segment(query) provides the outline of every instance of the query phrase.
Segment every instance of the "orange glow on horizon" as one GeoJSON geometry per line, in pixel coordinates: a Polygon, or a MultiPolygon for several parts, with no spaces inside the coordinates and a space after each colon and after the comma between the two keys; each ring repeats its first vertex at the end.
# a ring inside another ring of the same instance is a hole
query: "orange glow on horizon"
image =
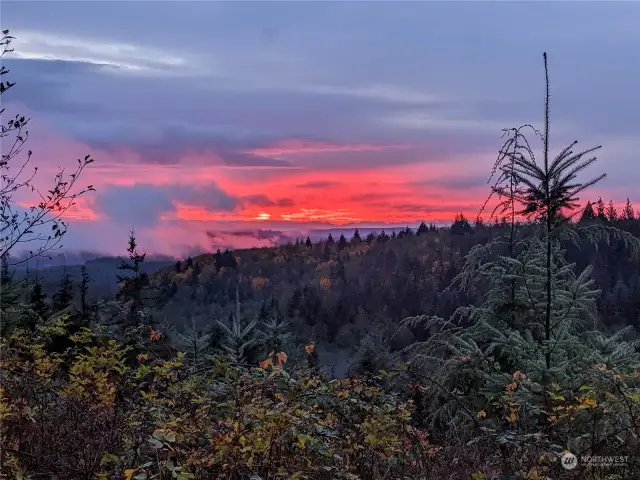
{"type": "MultiPolygon", "coordinates": [[[[320,226],[363,224],[389,229],[386,224],[416,226],[421,220],[430,223],[451,223],[460,212],[471,221],[475,220],[489,192],[485,174],[491,170],[494,156],[492,152],[470,156],[434,158],[427,148],[422,151],[411,145],[353,143],[337,144],[289,139],[244,152],[261,157],[285,157],[289,163],[282,167],[225,165],[223,155],[212,152],[180,155],[170,164],[145,160],[132,150],[92,151],[96,161],[83,172],[78,185],[94,184],[96,190],[76,199],[76,204],[65,213],[64,219],[82,224],[111,225],[101,231],[119,227],[119,218],[107,218],[101,195],[111,188],[143,187],[152,192],[151,203],[157,198],[168,208],[165,212],[149,209],[158,218],[149,218],[148,226],[141,228],[162,247],[174,245],[212,245],[207,233],[213,229],[222,237],[225,228],[242,229],[304,230],[306,224],[320,226]],[[210,201],[215,195],[226,195],[220,211],[211,208],[218,203],[210,201]],[[367,152],[372,152],[372,156],[379,164],[367,164],[367,152]],[[412,156],[404,158],[409,149],[412,156]],[[304,156],[305,162],[295,162],[304,156]],[[424,161],[416,154],[424,154],[424,161]]],[[[42,145],[34,145],[34,152],[46,151],[48,156],[44,164],[40,163],[39,174],[43,181],[42,191],[46,191],[46,181],[56,175],[58,165],[73,167],[76,158],[83,157],[91,148],[65,136],[51,134],[42,145]]],[[[271,239],[226,236],[222,241],[239,248],[255,245],[268,246],[271,239]]],[[[20,198],[19,205],[25,207],[36,197],[20,198]]],[[[140,195],[140,204],[130,207],[145,209],[144,196],[140,195]]],[[[491,211],[489,207],[483,214],[486,222],[491,211]]],[[[618,213],[624,208],[621,202],[616,202],[618,213]]],[[[34,163],[46,159],[36,157],[34,163]]]]}

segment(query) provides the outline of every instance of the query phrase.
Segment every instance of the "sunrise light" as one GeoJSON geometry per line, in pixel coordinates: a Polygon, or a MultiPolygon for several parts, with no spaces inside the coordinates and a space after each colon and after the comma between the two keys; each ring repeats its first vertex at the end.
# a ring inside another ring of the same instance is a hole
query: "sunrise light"
{"type": "Polygon", "coordinates": [[[255,217],[253,218],[257,220],[261,220],[265,221],[270,219],[271,217],[270,213],[262,212],[255,217]]]}

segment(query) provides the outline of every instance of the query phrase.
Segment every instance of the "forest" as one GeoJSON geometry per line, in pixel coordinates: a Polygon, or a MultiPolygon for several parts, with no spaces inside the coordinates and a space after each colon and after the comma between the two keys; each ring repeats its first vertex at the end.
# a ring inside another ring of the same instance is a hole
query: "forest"
{"type": "MultiPolygon", "coordinates": [[[[27,211],[17,210],[16,193],[32,186],[32,177],[23,174],[32,154],[25,151],[27,118],[18,116],[2,122],[2,162],[0,259],[0,476],[10,479],[150,480],[155,479],[363,479],[640,479],[640,338],[640,214],[628,199],[622,208],[600,198],[589,200],[591,188],[603,179],[595,153],[600,147],[550,146],[549,75],[545,53],[546,96],[542,131],[527,125],[507,130],[492,171],[486,201],[475,220],[460,214],[446,228],[428,224],[361,235],[358,231],[317,241],[305,238],[278,247],[215,252],[170,262],[165,259],[149,262],[133,230],[115,268],[112,260],[100,260],[103,270],[90,273],[87,266],[57,270],[45,280],[38,271],[26,273],[15,262],[19,246],[31,244],[30,260],[54,253],[69,227],[63,214],[79,196],[92,193],[93,187],[78,187],[83,171],[94,162],[90,156],[78,160],[77,171],[57,175],[40,203],[27,211]],[[566,463],[567,453],[577,456],[577,465],[566,463]],[[588,460],[604,456],[610,463],[598,464],[588,460]],[[533,141],[540,142],[542,154],[534,154],[533,141]]],[[[13,38],[4,30],[1,47],[6,54],[13,38]]],[[[3,96],[17,85],[5,80],[0,85],[3,96]]]]}

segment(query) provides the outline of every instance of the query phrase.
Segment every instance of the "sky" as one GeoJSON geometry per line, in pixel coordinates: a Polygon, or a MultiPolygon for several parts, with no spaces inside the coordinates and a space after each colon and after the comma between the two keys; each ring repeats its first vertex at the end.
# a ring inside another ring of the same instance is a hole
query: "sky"
{"type": "MultiPolygon", "coordinates": [[[[64,247],[115,254],[125,252],[128,232],[134,227],[140,244],[147,251],[179,256],[194,251],[265,246],[318,229],[349,226],[414,226],[421,222],[450,222],[459,211],[474,219],[488,193],[487,180],[502,140],[501,129],[529,123],[542,128],[544,88],[543,51],[548,51],[551,83],[551,147],[555,153],[576,139],[583,148],[603,144],[591,176],[606,172],[608,177],[588,194],[621,204],[629,197],[640,207],[640,114],[640,2],[324,2],[10,1],[0,3],[1,26],[14,36],[13,51],[3,59],[16,86],[2,97],[8,115],[19,112],[31,117],[29,145],[42,189],[60,167],[68,170],[88,153],[96,160],[81,176],[80,184],[93,184],[96,191],[79,198],[66,217],[70,224],[64,247]]],[[[27,207],[31,198],[18,199],[27,207]]]]}

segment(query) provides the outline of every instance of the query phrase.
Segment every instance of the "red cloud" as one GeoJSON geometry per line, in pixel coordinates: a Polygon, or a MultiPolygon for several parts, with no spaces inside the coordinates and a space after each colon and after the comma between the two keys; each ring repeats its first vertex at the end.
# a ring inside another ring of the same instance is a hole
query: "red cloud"
{"type": "MultiPolygon", "coordinates": [[[[140,228],[141,244],[150,250],[173,254],[185,248],[211,248],[211,239],[206,233],[221,225],[233,224],[237,231],[261,228],[300,229],[302,225],[366,223],[382,225],[388,223],[413,225],[416,221],[449,222],[460,211],[473,220],[487,196],[488,188],[482,177],[493,165],[493,153],[463,158],[435,158],[425,149],[423,163],[404,163],[344,170],[338,167],[325,170],[308,163],[304,168],[259,170],[223,167],[215,153],[177,158],[175,164],[141,163],[141,157],[133,151],[123,150],[117,153],[94,150],[73,139],[60,134],[40,123],[31,126],[30,148],[34,150],[34,165],[39,165],[38,186],[46,191],[49,181],[61,166],[71,172],[78,159],[89,153],[97,160],[81,175],[80,186],[93,184],[98,193],[113,186],[153,185],[162,187],[173,209],[162,214],[146,228],[140,228]],[[207,194],[207,187],[214,185],[228,195],[239,200],[234,211],[211,211],[196,197],[187,201],[171,197],[171,187],[196,188],[207,194]],[[474,175],[479,179],[475,188],[474,175]]],[[[101,216],[95,204],[96,194],[90,193],[78,199],[65,216],[82,231],[83,242],[93,234],[100,245],[113,244],[113,253],[122,253],[127,229],[136,225],[120,225],[117,218],[110,220],[101,216]]],[[[250,154],[265,156],[343,151],[347,162],[349,152],[388,151],[391,159],[402,158],[403,145],[341,144],[296,140],[285,140],[267,147],[251,150],[250,154]]],[[[237,246],[267,245],[273,240],[227,233],[220,241],[237,246]]],[[[35,198],[26,197],[17,199],[24,206],[35,198]]],[[[66,240],[65,244],[78,248],[84,246],[66,240]]],[[[69,235],[73,238],[74,224],[69,235]]]]}

